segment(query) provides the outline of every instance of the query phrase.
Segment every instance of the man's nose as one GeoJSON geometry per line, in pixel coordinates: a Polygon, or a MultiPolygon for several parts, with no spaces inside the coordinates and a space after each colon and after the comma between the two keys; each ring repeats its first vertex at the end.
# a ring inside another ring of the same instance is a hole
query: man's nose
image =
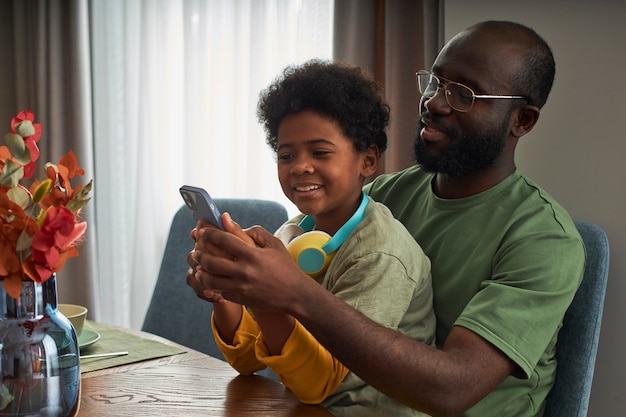
{"type": "Polygon", "coordinates": [[[426,109],[432,113],[451,113],[452,109],[447,101],[446,94],[446,89],[443,87],[439,87],[435,95],[430,98],[423,98],[423,102],[422,104],[426,109]]]}

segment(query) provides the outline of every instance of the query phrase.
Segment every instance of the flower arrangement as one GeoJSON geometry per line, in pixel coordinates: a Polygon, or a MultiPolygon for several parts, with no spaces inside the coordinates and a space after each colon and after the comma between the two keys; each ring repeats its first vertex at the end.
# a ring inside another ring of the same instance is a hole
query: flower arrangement
{"type": "Polygon", "coordinates": [[[72,186],[70,180],[77,176],[84,176],[84,170],[78,166],[77,158],[71,150],[56,164],[49,162],[45,164],[46,179],[32,181],[29,187],[24,186],[21,181],[32,178],[35,172],[35,163],[39,157],[38,142],[41,136],[41,125],[34,122],[34,114],[26,109],[11,119],[11,132],[4,136],[6,146],[0,146],[0,277],[4,290],[12,297],[18,299],[22,290],[22,281],[27,280],[42,283],[62,269],[67,259],[78,255],[77,248],[86,230],[86,222],[79,220],[79,213],[89,200],[88,195],[92,187],[92,182],[72,186]]]}

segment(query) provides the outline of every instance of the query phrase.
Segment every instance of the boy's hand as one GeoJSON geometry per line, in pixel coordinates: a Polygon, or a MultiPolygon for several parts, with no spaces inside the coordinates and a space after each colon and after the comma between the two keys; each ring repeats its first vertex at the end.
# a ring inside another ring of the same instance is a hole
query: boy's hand
{"type": "MultiPolygon", "coordinates": [[[[216,228],[207,222],[199,221],[195,229],[191,230],[191,236],[195,243],[194,250],[188,254],[187,261],[190,267],[188,271],[186,279],[187,285],[191,287],[199,298],[212,303],[220,303],[222,304],[227,302],[220,293],[211,289],[205,287],[197,277],[201,273],[201,269],[196,259],[196,251],[206,250],[198,243],[197,239],[199,230],[206,227],[211,228],[216,228]]],[[[227,232],[239,238],[244,242],[254,248],[256,245],[253,239],[232,219],[228,213],[222,213],[222,221],[227,232]]]]}

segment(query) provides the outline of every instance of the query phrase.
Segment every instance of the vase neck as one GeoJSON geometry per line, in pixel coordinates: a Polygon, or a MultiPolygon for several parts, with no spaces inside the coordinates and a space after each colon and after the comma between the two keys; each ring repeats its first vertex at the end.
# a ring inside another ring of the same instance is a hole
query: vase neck
{"type": "Polygon", "coordinates": [[[49,279],[40,284],[34,282],[29,280],[22,282],[22,291],[17,299],[13,298],[0,287],[0,320],[5,319],[33,319],[38,318],[46,314],[46,309],[56,310],[58,306],[57,295],[56,275],[54,273],[49,279]]]}
{"type": "Polygon", "coordinates": [[[56,274],[53,274],[48,280],[41,284],[42,288],[43,298],[44,307],[48,305],[53,309],[57,309],[58,305],[57,293],[56,274]]]}

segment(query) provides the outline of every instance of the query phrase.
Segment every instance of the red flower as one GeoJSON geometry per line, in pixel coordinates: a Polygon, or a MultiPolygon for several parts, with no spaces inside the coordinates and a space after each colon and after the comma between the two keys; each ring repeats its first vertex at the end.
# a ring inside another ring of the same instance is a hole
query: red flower
{"type": "Polygon", "coordinates": [[[48,210],[43,223],[40,229],[36,231],[32,238],[32,257],[35,269],[36,276],[31,277],[34,281],[41,282],[49,278],[53,272],[60,271],[68,257],[76,256],[77,252],[73,246],[77,240],[84,235],[86,228],[86,222],[75,222],[74,216],[70,210],[62,206],[60,207],[53,207],[48,210]]]}
{"type": "Polygon", "coordinates": [[[11,129],[13,133],[19,134],[23,137],[25,145],[29,150],[31,159],[24,167],[24,178],[31,178],[35,171],[35,161],[39,158],[40,152],[37,143],[40,139],[42,130],[41,129],[41,124],[37,123],[34,123],[34,114],[28,109],[17,114],[11,121],[11,129]],[[18,132],[18,127],[22,122],[27,122],[27,124],[31,124],[34,129],[34,133],[27,135],[20,134],[24,132],[18,132]]]}

